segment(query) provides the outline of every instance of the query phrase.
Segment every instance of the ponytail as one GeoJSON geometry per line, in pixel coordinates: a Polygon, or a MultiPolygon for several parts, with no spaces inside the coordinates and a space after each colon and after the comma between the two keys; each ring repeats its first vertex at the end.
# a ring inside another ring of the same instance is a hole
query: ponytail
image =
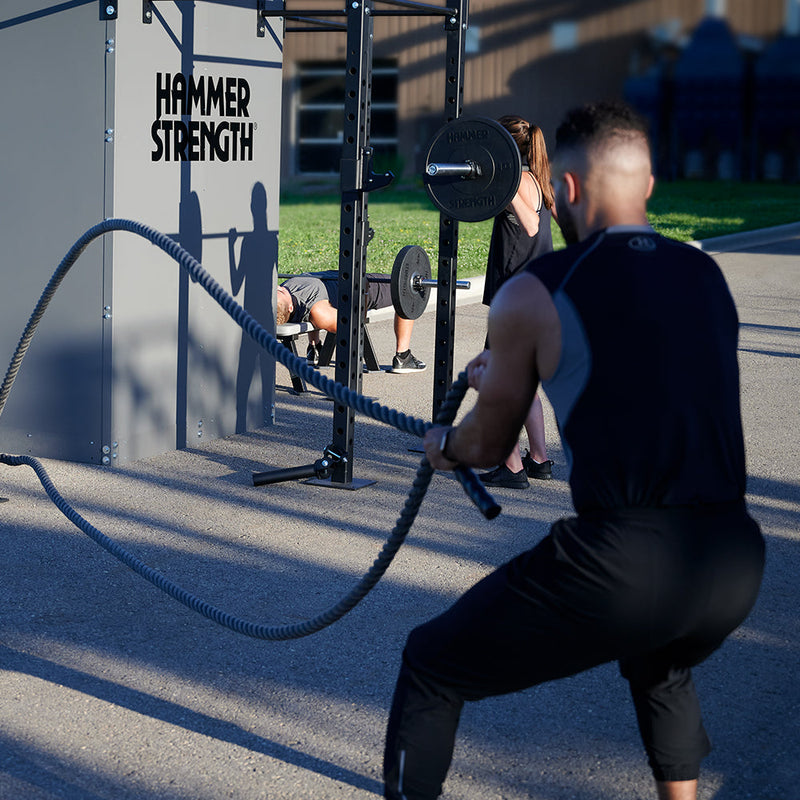
{"type": "Polygon", "coordinates": [[[532,174],[541,188],[543,203],[547,209],[552,209],[554,205],[554,196],[551,184],[551,175],[544,137],[539,127],[516,115],[505,115],[498,120],[503,127],[510,133],[517,145],[522,158],[527,164],[532,174]]]}
{"type": "Polygon", "coordinates": [[[544,136],[539,126],[532,125],[530,129],[530,148],[528,156],[528,166],[541,188],[545,208],[552,209],[554,205],[554,194],[551,182],[551,173],[549,160],[547,154],[544,136]]]}

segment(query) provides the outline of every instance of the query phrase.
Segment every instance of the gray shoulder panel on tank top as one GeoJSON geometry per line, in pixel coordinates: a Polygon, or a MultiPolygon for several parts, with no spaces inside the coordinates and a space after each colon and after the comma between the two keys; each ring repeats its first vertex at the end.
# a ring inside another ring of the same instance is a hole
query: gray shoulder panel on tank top
{"type": "MultiPolygon", "coordinates": [[[[582,322],[572,302],[563,290],[559,289],[552,297],[559,317],[561,329],[561,353],[559,363],[553,376],[542,384],[548,399],[552,405],[561,429],[565,427],[572,411],[588,382],[592,364],[592,359],[588,341],[582,322]]],[[[568,467],[571,471],[572,455],[562,436],[568,467]]]]}

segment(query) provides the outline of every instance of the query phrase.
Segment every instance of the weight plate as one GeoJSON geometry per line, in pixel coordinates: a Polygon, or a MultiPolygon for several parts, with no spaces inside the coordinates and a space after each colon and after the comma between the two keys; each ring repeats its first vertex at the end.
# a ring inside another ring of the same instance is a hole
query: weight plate
{"type": "Polygon", "coordinates": [[[395,259],[391,275],[390,287],[393,306],[397,314],[402,318],[413,320],[419,318],[426,308],[430,294],[430,287],[426,286],[415,287],[415,279],[430,279],[431,275],[430,262],[426,252],[421,246],[411,245],[402,248],[395,259]]]}
{"type": "Polygon", "coordinates": [[[478,117],[460,117],[441,128],[434,138],[428,152],[424,177],[426,190],[434,205],[450,217],[467,222],[475,222],[495,217],[510,203],[518,189],[521,178],[522,168],[519,150],[513,138],[501,124],[491,119],[478,117]],[[477,165],[481,175],[473,178],[427,176],[427,165],[431,163],[460,163],[471,162],[477,165]]]}

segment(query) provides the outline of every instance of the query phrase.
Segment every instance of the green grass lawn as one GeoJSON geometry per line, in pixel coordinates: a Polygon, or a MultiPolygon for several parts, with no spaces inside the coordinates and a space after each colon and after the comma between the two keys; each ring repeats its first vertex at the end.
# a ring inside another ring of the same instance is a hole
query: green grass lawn
{"type": "MultiPolygon", "coordinates": [[[[681,181],[658,184],[649,205],[650,220],[657,231],[682,241],[690,241],[800,221],[800,186],[766,183],[699,182],[681,181]]],[[[290,273],[337,268],[338,262],[340,202],[339,194],[287,195],[281,197],[279,272],[290,273]]],[[[416,190],[389,188],[371,193],[368,204],[370,224],[376,234],[368,249],[367,270],[390,273],[396,253],[407,244],[421,245],[428,252],[435,270],[438,241],[439,214],[428,199],[424,189],[416,190]]],[[[490,240],[492,221],[460,223],[458,275],[468,277],[483,274],[490,240]]],[[[559,229],[553,224],[553,239],[556,249],[564,244],[559,229]]]]}

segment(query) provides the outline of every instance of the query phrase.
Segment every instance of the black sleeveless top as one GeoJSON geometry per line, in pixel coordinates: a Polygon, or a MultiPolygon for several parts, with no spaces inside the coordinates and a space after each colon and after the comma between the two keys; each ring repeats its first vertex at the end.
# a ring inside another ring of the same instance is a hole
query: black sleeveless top
{"type": "Polygon", "coordinates": [[[706,253],[658,235],[648,228],[610,229],[594,234],[581,243],[539,259],[528,268],[550,291],[561,322],[561,359],[554,375],[542,384],[555,411],[568,462],[574,506],[580,512],[601,509],[708,504],[741,500],[745,489],[744,447],[739,405],[738,322],[736,309],[720,269],[706,253]]]}
{"type": "Polygon", "coordinates": [[[488,306],[501,285],[534,259],[553,250],[551,227],[551,212],[542,205],[540,200],[539,219],[539,230],[533,237],[529,237],[513,213],[506,209],[495,217],[491,236],[483,298],[483,303],[488,306]]]}

